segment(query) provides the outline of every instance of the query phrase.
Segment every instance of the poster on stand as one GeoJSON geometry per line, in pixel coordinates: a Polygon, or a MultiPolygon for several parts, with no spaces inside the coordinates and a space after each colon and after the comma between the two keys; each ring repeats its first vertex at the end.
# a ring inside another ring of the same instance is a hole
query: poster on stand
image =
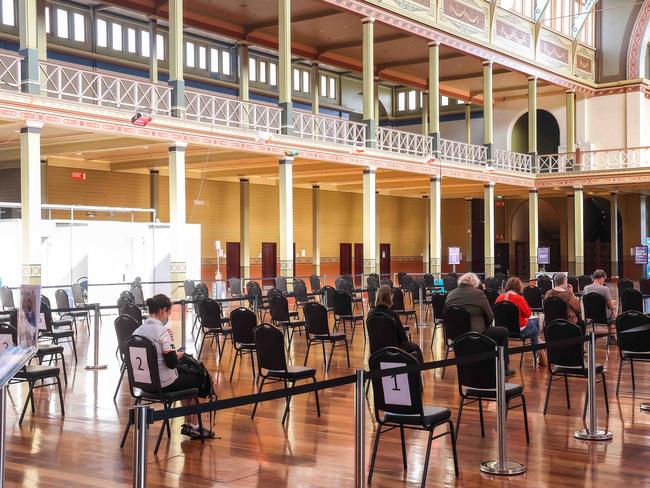
{"type": "Polygon", "coordinates": [[[22,285],[20,289],[20,296],[17,325],[18,346],[28,348],[36,348],[37,344],[39,325],[41,323],[40,328],[44,328],[44,318],[40,311],[41,294],[40,285],[22,285]]]}

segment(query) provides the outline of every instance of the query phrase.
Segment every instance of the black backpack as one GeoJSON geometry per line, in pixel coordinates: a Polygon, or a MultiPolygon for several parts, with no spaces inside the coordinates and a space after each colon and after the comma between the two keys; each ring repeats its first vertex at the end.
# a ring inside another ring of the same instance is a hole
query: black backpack
{"type": "Polygon", "coordinates": [[[199,388],[199,396],[202,398],[216,396],[214,391],[212,379],[208,371],[202,362],[199,361],[192,356],[184,353],[183,355],[179,360],[177,367],[177,372],[184,374],[189,374],[200,377],[202,380],[201,385],[199,388]]]}

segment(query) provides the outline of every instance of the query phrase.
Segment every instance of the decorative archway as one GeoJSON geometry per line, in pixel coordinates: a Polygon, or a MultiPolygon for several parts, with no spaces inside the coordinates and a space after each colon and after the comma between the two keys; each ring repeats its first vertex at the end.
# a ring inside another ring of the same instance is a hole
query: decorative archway
{"type": "Polygon", "coordinates": [[[627,78],[632,79],[643,78],[649,68],[645,65],[648,47],[648,43],[650,40],[650,0],[645,0],[640,10],[634,25],[630,39],[627,60],[627,78]]]}
{"type": "MultiPolygon", "coordinates": [[[[547,154],[557,152],[560,141],[560,127],[555,117],[549,112],[538,108],[537,114],[538,137],[537,138],[537,154],[547,154]]],[[[512,128],[510,140],[511,150],[515,152],[524,153],[528,153],[528,138],[529,116],[527,111],[517,119],[512,128]]]]}

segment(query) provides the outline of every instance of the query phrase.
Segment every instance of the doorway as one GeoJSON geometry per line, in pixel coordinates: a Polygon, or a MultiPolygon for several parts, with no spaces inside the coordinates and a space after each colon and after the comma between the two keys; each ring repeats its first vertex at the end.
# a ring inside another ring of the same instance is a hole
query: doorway
{"type": "Polygon", "coordinates": [[[355,243],[354,246],[354,278],[355,286],[361,286],[362,279],[362,275],[364,271],[363,262],[364,258],[363,249],[363,244],[355,243]]]}
{"type": "Polygon", "coordinates": [[[391,256],[390,243],[380,243],[380,257],[379,255],[380,263],[380,275],[388,275],[390,278],[391,268],[391,256]]]}
{"type": "MultiPolygon", "coordinates": [[[[560,130],[556,119],[549,111],[537,109],[537,122],[538,128],[537,145],[536,149],[538,154],[549,154],[557,152],[560,141],[560,130]]],[[[513,127],[511,135],[511,151],[528,154],[528,136],[529,114],[525,113],[518,118],[513,127]]]]}
{"type": "Polygon", "coordinates": [[[267,285],[271,286],[275,286],[275,278],[277,274],[277,246],[275,242],[262,242],[262,277],[266,279],[263,280],[263,286],[267,285]]]}
{"type": "Polygon", "coordinates": [[[226,242],[226,279],[235,278],[241,278],[240,255],[240,242],[226,242]]]}
{"type": "Polygon", "coordinates": [[[509,243],[495,243],[495,273],[499,272],[505,274],[503,275],[509,276],[509,243]]]}
{"type": "Polygon", "coordinates": [[[340,275],[352,274],[352,243],[340,243],[340,271],[339,269],[340,275]]]}

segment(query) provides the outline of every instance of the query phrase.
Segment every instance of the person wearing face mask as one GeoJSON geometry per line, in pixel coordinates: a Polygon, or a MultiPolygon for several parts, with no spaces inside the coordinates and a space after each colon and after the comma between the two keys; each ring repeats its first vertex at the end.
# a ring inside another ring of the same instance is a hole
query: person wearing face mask
{"type": "MultiPolygon", "coordinates": [[[[196,388],[201,390],[204,377],[190,373],[185,370],[178,371],[179,362],[185,353],[175,350],[171,329],[168,325],[172,307],[170,299],[165,294],[159,294],[145,301],[150,316],[135,330],[133,334],[147,338],[155,345],[157,351],[158,367],[162,391],[169,392],[196,388]]],[[[200,438],[197,415],[186,416],[186,422],[181,429],[182,434],[194,439],[200,438]]],[[[203,427],[203,435],[205,439],[214,438],[214,432],[203,427]]],[[[181,402],[185,405],[193,405],[192,400],[181,402]]]]}

